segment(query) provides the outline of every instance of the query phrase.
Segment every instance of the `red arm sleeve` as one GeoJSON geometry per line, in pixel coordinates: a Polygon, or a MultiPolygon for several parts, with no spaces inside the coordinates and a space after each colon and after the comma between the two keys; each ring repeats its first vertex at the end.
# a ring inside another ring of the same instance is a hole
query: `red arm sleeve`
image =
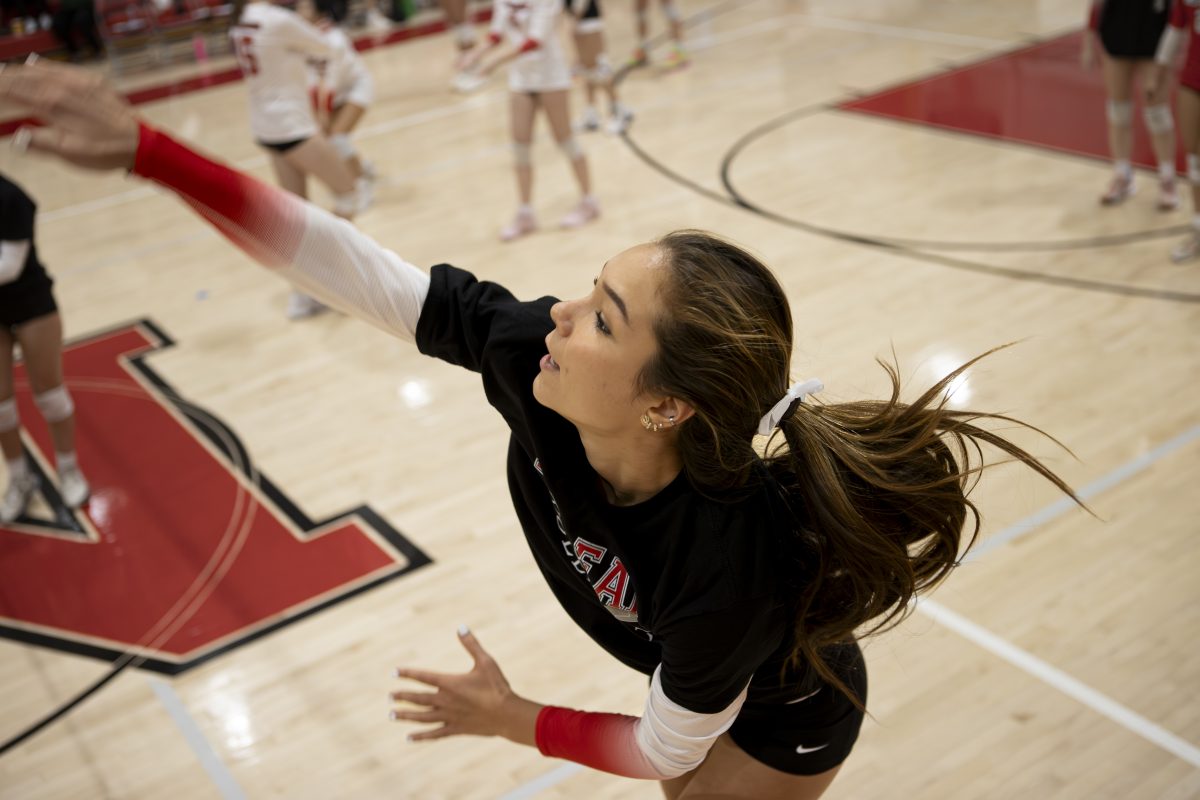
{"type": "Polygon", "coordinates": [[[639,718],[609,713],[591,713],[546,705],[538,714],[536,729],[536,741],[539,751],[544,755],[570,760],[598,770],[626,777],[661,780],[664,776],[650,764],[638,745],[635,733],[639,718]]]}

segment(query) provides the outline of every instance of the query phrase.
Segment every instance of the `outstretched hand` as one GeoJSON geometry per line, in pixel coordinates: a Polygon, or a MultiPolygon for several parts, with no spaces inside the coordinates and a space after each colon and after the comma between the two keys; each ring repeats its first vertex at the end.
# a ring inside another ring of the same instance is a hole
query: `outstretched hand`
{"type": "Polygon", "coordinates": [[[0,101],[12,104],[44,122],[46,127],[26,127],[18,131],[13,138],[14,145],[54,155],[71,164],[92,170],[132,169],[138,143],[138,122],[129,103],[103,78],[78,67],[40,62],[24,66],[0,65],[0,101]]]}
{"type": "Polygon", "coordinates": [[[391,694],[391,700],[416,706],[417,710],[399,708],[390,712],[393,720],[441,724],[437,727],[412,734],[408,738],[413,741],[431,740],[456,735],[503,736],[517,742],[532,744],[539,706],[514,694],[496,662],[482,647],[471,632],[464,627],[459,632],[460,641],[473,659],[474,665],[469,672],[461,674],[440,673],[406,668],[398,668],[395,675],[435,688],[435,692],[397,691],[391,694]]]}

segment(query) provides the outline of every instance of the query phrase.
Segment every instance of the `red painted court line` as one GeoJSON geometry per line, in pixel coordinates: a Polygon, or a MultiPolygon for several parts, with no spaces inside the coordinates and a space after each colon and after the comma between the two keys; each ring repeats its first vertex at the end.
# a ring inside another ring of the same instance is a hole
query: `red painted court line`
{"type": "MultiPolygon", "coordinates": [[[[1072,33],[933,76],[887,89],[840,105],[840,109],[858,112],[1098,159],[1109,159],[1104,89],[1100,70],[1084,71],[1078,62],[1082,33],[1072,33]]],[[[1141,123],[1135,124],[1133,161],[1140,166],[1153,168],[1156,163],[1149,139],[1141,123]]],[[[1182,149],[1176,159],[1181,167],[1184,162],[1182,149]]],[[[1135,104],[1141,107],[1140,93],[1135,93],[1135,104]]]]}
{"type": "MultiPolygon", "coordinates": [[[[135,91],[125,96],[135,106],[166,98],[180,96],[242,80],[239,68],[230,68],[215,73],[197,76],[135,91]]],[[[361,52],[401,43],[410,40],[440,33],[446,30],[446,23],[441,20],[395,30],[384,36],[362,36],[354,40],[355,49],[361,52]]],[[[0,137],[8,136],[21,127],[39,125],[38,121],[32,118],[17,118],[0,121],[0,137]]],[[[472,14],[472,21],[479,25],[491,20],[491,9],[485,9],[472,14]]]]}

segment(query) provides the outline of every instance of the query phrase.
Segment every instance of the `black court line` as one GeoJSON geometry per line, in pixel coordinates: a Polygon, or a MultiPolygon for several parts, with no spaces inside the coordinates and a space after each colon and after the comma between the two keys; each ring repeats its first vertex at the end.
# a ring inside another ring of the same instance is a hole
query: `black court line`
{"type": "MultiPolygon", "coordinates": [[[[795,121],[820,113],[840,110],[840,104],[854,98],[848,97],[843,100],[819,103],[790,111],[753,129],[735,143],[721,160],[720,177],[727,194],[716,192],[671,169],[649,153],[626,131],[620,136],[633,153],[647,165],[670,180],[710,200],[741,209],[785,226],[827,238],[879,249],[894,255],[956,269],[1005,279],[1039,283],[1073,289],[1178,303],[1200,303],[1200,293],[1183,292],[1044,273],[1036,270],[990,264],[931,251],[959,250],[1001,252],[1040,252],[1111,247],[1178,234],[1188,226],[1070,240],[993,242],[973,243],[879,237],[831,228],[786,216],[754,204],[739,193],[728,178],[732,162],[750,143],[769,132],[795,121]]],[[[746,4],[726,3],[695,14],[683,21],[686,29],[704,20],[746,4]]],[[[955,65],[955,69],[1006,55],[1002,53],[986,55],[977,61],[955,65]]],[[[635,67],[619,69],[613,80],[621,82],[635,67]]],[[[661,34],[647,42],[650,48],[665,42],[668,36],[661,34]]],[[[1022,42],[1015,50],[1037,45],[1042,39],[1022,42]]]]}

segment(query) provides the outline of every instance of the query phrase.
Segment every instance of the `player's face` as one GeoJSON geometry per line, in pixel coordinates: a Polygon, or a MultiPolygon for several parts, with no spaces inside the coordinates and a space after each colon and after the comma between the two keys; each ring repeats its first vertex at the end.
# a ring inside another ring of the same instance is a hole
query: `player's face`
{"type": "Polygon", "coordinates": [[[639,424],[640,416],[655,400],[635,393],[635,378],[657,349],[652,325],[662,306],[658,292],[667,270],[661,249],[648,243],[625,251],[606,262],[590,293],[576,300],[558,302],[550,311],[556,327],[546,338],[548,355],[542,359],[540,371],[533,384],[534,398],[580,427],[596,432],[617,434],[639,424]]]}

